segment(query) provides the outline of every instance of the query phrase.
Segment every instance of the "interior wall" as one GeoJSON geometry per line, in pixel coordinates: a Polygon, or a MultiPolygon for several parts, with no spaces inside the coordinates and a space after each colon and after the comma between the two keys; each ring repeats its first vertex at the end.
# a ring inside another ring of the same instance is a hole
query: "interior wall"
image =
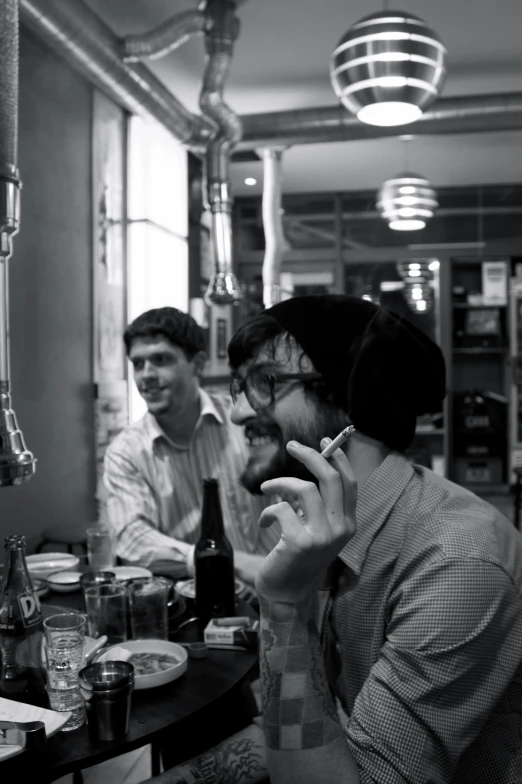
{"type": "Polygon", "coordinates": [[[20,45],[20,98],[19,165],[23,182],[21,231],[14,241],[14,255],[10,262],[11,372],[13,406],[28,447],[38,458],[36,474],[29,482],[18,487],[0,489],[0,538],[15,532],[26,534],[30,545],[37,543],[41,529],[52,524],[74,524],[91,521],[95,517],[92,349],[92,285],[91,130],[92,88],[37,40],[22,30],[20,45]]]}

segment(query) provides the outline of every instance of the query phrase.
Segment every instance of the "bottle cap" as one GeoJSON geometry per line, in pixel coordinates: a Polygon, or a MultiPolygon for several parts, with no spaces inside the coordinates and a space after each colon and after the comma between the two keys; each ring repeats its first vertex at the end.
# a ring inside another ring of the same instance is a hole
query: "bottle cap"
{"type": "Polygon", "coordinates": [[[5,537],[4,542],[4,547],[7,548],[9,547],[14,548],[21,548],[26,546],[26,541],[25,536],[17,534],[13,534],[5,537]]]}

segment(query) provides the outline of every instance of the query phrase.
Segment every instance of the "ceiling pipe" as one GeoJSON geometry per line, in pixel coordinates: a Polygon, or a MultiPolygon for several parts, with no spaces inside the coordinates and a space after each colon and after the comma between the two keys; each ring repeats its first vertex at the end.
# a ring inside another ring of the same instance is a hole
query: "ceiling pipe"
{"type": "Polygon", "coordinates": [[[36,469],[36,460],[31,452],[27,450],[22,432],[18,427],[16,415],[11,406],[10,381],[8,266],[12,251],[12,239],[19,232],[20,216],[20,198],[21,182],[17,166],[18,138],[19,41],[19,0],[3,0],[0,18],[0,51],[1,55],[0,82],[0,375],[0,487],[18,485],[30,479],[36,469]]]}
{"type": "Polygon", "coordinates": [[[282,191],[283,177],[282,164],[283,148],[264,148],[263,153],[263,186],[262,209],[263,225],[265,240],[265,251],[262,270],[263,290],[263,306],[267,309],[281,300],[281,287],[280,282],[282,261],[285,248],[285,240],[282,219],[282,191]]]}
{"type": "Polygon", "coordinates": [[[189,38],[197,34],[201,34],[205,31],[206,17],[201,10],[189,10],[177,14],[152,30],[144,34],[135,34],[126,36],[122,42],[124,62],[135,62],[147,58],[152,60],[161,58],[183,45],[189,38]]]}
{"type": "Polygon", "coordinates": [[[243,126],[243,137],[237,149],[242,151],[277,145],[292,145],[373,139],[399,136],[407,133],[417,135],[434,135],[522,130],[522,93],[501,94],[449,97],[440,99],[414,123],[403,126],[383,127],[367,125],[348,113],[343,106],[329,106],[268,113],[244,115],[241,118],[243,126]]]}
{"type": "Polygon", "coordinates": [[[69,62],[117,102],[129,111],[158,121],[180,141],[195,152],[205,149],[214,129],[205,119],[188,111],[156,77],[144,65],[124,63],[121,42],[114,34],[82,0],[20,0],[20,20],[47,42],[51,49],[69,62]]]}
{"type": "Polygon", "coordinates": [[[232,214],[233,202],[229,172],[231,151],[241,138],[242,128],[239,118],[226,103],[223,98],[224,88],[233,52],[234,43],[239,33],[239,21],[235,14],[237,3],[233,0],[208,0],[205,11],[209,22],[205,36],[206,59],[199,101],[199,105],[203,116],[217,127],[217,132],[208,145],[205,160],[205,191],[206,205],[211,213],[211,232],[212,272],[205,299],[209,305],[226,305],[236,303],[243,296],[233,270],[232,255],[232,214]]]}

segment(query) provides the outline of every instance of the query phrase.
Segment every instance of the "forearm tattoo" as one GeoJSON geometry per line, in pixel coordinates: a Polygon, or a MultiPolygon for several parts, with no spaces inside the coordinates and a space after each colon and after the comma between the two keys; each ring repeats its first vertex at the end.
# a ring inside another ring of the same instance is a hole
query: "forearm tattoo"
{"type": "Polygon", "coordinates": [[[181,765],[169,775],[165,774],[164,784],[187,784],[191,782],[195,784],[247,784],[247,782],[255,780],[260,771],[264,771],[263,758],[263,751],[255,741],[249,738],[228,739],[210,751],[188,762],[181,765]]]}
{"type": "Polygon", "coordinates": [[[334,701],[327,681],[319,639],[314,622],[306,615],[306,610],[287,604],[260,599],[261,627],[260,667],[263,702],[265,740],[267,748],[278,750],[315,748],[326,745],[339,737],[340,726],[334,701]]]}

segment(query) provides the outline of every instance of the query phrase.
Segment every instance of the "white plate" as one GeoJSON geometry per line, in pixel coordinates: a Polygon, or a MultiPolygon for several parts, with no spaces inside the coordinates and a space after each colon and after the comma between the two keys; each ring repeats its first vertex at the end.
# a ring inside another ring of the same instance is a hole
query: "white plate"
{"type": "Polygon", "coordinates": [[[40,554],[27,556],[26,561],[30,574],[38,578],[45,579],[54,572],[65,571],[73,571],[79,566],[79,558],[73,555],[66,553],[42,553],[40,554]]]}
{"type": "MultiPolygon", "coordinates": [[[[189,580],[176,582],[175,587],[176,591],[185,598],[195,599],[195,582],[194,578],[189,580]]],[[[235,592],[236,596],[242,593],[245,588],[245,584],[237,578],[235,578],[235,592]]]]}
{"type": "Polygon", "coordinates": [[[67,593],[79,590],[80,586],[80,579],[81,575],[79,572],[71,571],[61,571],[48,575],[47,582],[53,591],[67,593]]]}
{"type": "MultiPolygon", "coordinates": [[[[46,733],[48,738],[55,734],[64,726],[72,714],[69,712],[59,712],[48,710],[31,705],[20,703],[0,697],[0,719],[8,721],[20,722],[39,721],[43,721],[46,728],[46,733]]],[[[0,762],[22,752],[22,747],[18,746],[0,746],[0,762]]]]}
{"type": "Polygon", "coordinates": [[[117,566],[109,568],[106,570],[114,573],[118,581],[125,581],[137,578],[147,578],[152,577],[152,572],[146,568],[129,566],[117,566]]]}
{"type": "Polygon", "coordinates": [[[96,657],[96,661],[104,660],[111,661],[111,652],[120,649],[133,653],[149,653],[166,654],[174,657],[178,660],[178,664],[166,670],[156,673],[144,675],[135,675],[135,689],[140,690],[154,688],[171,682],[183,675],[187,668],[188,655],[186,649],[179,644],[163,640],[132,640],[111,646],[96,657]]]}

